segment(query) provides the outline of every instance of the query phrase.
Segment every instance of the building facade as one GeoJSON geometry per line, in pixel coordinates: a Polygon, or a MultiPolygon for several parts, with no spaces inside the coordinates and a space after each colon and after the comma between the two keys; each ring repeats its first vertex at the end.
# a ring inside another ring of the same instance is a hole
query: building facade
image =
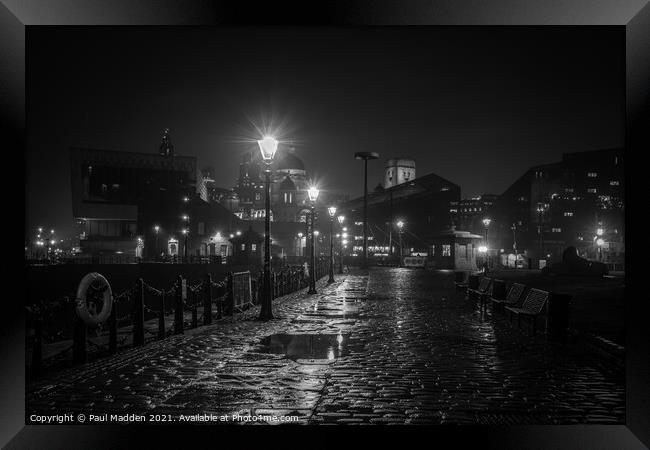
{"type": "Polygon", "coordinates": [[[611,265],[622,266],[624,259],[624,178],[622,149],[602,150],[564,154],[561,162],[532,167],[505,191],[494,204],[490,233],[495,236],[494,247],[507,253],[516,248],[516,253],[524,253],[534,260],[543,260],[543,264],[561,260],[562,250],[573,245],[582,257],[602,261],[611,265]]]}

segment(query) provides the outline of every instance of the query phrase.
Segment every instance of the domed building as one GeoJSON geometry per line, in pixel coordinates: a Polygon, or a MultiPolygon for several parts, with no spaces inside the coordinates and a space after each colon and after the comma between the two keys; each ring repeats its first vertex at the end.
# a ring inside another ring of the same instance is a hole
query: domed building
{"type": "MultiPolygon", "coordinates": [[[[271,217],[274,222],[305,222],[305,213],[308,209],[308,198],[307,191],[308,187],[307,174],[303,161],[295,153],[295,148],[279,147],[271,167],[271,217]]],[[[239,200],[238,210],[233,212],[244,220],[263,220],[265,216],[264,165],[259,151],[252,150],[245,154],[242,161],[237,185],[234,189],[239,200]]]]}

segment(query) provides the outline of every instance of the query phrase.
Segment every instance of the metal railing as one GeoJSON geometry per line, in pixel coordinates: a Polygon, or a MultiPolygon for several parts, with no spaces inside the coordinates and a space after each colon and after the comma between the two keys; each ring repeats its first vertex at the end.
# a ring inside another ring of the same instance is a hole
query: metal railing
{"type": "MultiPolygon", "coordinates": [[[[38,376],[44,368],[43,346],[50,344],[72,342],[56,354],[64,354],[72,350],[72,363],[79,364],[87,362],[90,347],[95,349],[97,354],[115,354],[119,347],[125,347],[130,337],[133,347],[143,346],[147,341],[165,338],[171,334],[183,334],[184,329],[207,325],[226,316],[230,316],[258,304],[262,297],[263,279],[261,271],[254,273],[247,271],[229,274],[219,282],[213,282],[211,274],[206,274],[203,280],[192,286],[183,276],[178,276],[170,289],[160,289],[150,286],[141,278],[130,288],[112,297],[113,303],[109,320],[97,328],[91,329],[77,316],[75,308],[76,302],[74,294],[57,300],[36,302],[27,307],[27,342],[31,355],[31,363],[28,367],[31,377],[38,376]],[[145,323],[157,318],[157,326],[146,328],[145,323]],[[173,315],[173,323],[168,328],[167,319],[173,315]],[[186,319],[187,311],[190,319],[186,319]],[[202,314],[199,318],[199,308],[202,314]]],[[[302,266],[287,266],[272,273],[271,284],[273,298],[277,298],[307,287],[309,279],[302,266]]],[[[317,260],[315,270],[316,279],[322,278],[328,272],[325,260],[317,260]]]]}

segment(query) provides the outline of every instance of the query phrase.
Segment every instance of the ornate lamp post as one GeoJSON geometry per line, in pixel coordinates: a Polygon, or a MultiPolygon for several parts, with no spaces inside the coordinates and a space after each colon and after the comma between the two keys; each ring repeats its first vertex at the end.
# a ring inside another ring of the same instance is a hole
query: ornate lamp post
{"type": "Polygon", "coordinates": [[[187,261],[188,254],[187,249],[187,243],[189,231],[189,216],[187,215],[183,215],[182,217],[185,223],[185,227],[182,232],[184,235],[184,259],[186,263],[187,261]]]}
{"type": "Polygon", "coordinates": [[[367,269],[367,200],[367,166],[368,160],[375,159],[379,159],[379,154],[375,152],[359,152],[355,153],[355,159],[359,159],[364,160],[364,206],[363,229],[363,250],[362,267],[367,269]]]}
{"type": "Polygon", "coordinates": [[[264,172],[265,176],[265,189],[266,193],[265,204],[265,232],[264,255],[263,282],[263,291],[262,302],[259,319],[262,320],[269,320],[273,318],[272,307],[271,280],[270,253],[270,166],[272,162],[278,146],[278,141],[274,138],[270,136],[265,136],[262,140],[258,140],[258,144],[264,161],[266,165],[264,172]]]}
{"type": "MultiPolygon", "coordinates": [[[[342,263],[343,246],[342,245],[343,236],[341,232],[341,237],[339,240],[339,247],[340,245],[339,252],[339,274],[343,274],[342,263]]],[[[338,221],[341,227],[345,219],[343,215],[339,215],[338,217],[338,221]]]]}
{"type": "Polygon", "coordinates": [[[311,203],[310,209],[311,211],[310,215],[311,219],[310,242],[310,277],[308,294],[316,294],[315,283],[315,249],[314,240],[315,218],[315,205],[319,194],[319,190],[314,186],[313,186],[308,189],[308,196],[311,203]]]}
{"type": "Polygon", "coordinates": [[[329,276],[328,283],[334,282],[333,269],[334,262],[333,253],[333,227],[334,217],[336,213],[336,206],[331,206],[327,209],[330,216],[330,253],[329,257],[330,261],[329,268],[329,276]]]}
{"type": "Polygon", "coordinates": [[[489,250],[488,235],[488,229],[491,222],[491,218],[483,218],[482,222],[485,228],[485,237],[486,257],[486,266],[489,266],[489,251],[486,250],[489,250]]]}
{"type": "Polygon", "coordinates": [[[158,243],[160,227],[159,225],[155,225],[154,227],[155,235],[155,258],[157,259],[159,255],[158,247],[158,243]]]}
{"type": "Polygon", "coordinates": [[[400,256],[399,267],[403,266],[402,265],[403,252],[402,233],[404,225],[404,222],[400,220],[396,224],[398,228],[399,238],[400,252],[400,256]]]}
{"type": "Polygon", "coordinates": [[[298,234],[299,243],[298,248],[298,256],[302,257],[302,242],[303,234],[304,233],[300,232],[298,234]]]}

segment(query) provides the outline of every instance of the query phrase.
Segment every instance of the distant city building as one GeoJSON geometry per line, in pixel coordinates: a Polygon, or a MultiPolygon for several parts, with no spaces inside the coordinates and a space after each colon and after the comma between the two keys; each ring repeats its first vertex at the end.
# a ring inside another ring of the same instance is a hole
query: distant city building
{"type": "Polygon", "coordinates": [[[400,184],[408,182],[416,178],[416,170],[415,161],[411,159],[399,158],[395,158],[386,160],[385,169],[385,175],[384,188],[387,189],[400,184]]]}
{"type": "Polygon", "coordinates": [[[236,217],[221,205],[210,205],[197,194],[197,182],[202,178],[196,174],[196,157],[176,156],[169,135],[169,130],[165,130],[159,154],[76,148],[71,148],[71,170],[72,210],[80,241],[80,253],[90,255],[102,255],[121,254],[146,257],[163,254],[184,254],[183,230],[188,229],[188,255],[221,254],[216,247],[210,247],[210,239],[218,232],[227,233],[237,228],[243,228],[236,217]],[[190,217],[187,221],[182,216],[190,217]]]}
{"type": "Polygon", "coordinates": [[[482,234],[484,231],[483,219],[490,217],[490,212],[499,195],[491,194],[482,194],[481,196],[467,199],[462,199],[458,201],[452,201],[450,205],[450,211],[455,226],[460,230],[468,231],[474,233],[482,234]]]}
{"type": "Polygon", "coordinates": [[[600,259],[614,267],[622,267],[624,260],[624,237],[625,233],[624,200],[623,149],[609,149],[565,154],[560,162],[532,167],[498,198],[493,209],[490,233],[494,238],[490,246],[510,253],[515,245],[518,253],[524,252],[533,259],[557,261],[561,259],[562,251],[569,246],[575,246],[581,256],[591,259],[600,259]]]}
{"type": "MultiPolygon", "coordinates": [[[[461,187],[435,174],[429,174],[382,190],[378,189],[368,195],[368,256],[381,257],[399,255],[399,230],[395,223],[401,220],[404,224],[401,237],[405,256],[414,253],[427,253],[436,235],[452,226],[453,220],[449,205],[453,202],[459,202],[461,187]]],[[[340,204],[341,213],[346,217],[345,224],[349,231],[349,254],[363,255],[363,197],[359,197],[340,204]]]]}

